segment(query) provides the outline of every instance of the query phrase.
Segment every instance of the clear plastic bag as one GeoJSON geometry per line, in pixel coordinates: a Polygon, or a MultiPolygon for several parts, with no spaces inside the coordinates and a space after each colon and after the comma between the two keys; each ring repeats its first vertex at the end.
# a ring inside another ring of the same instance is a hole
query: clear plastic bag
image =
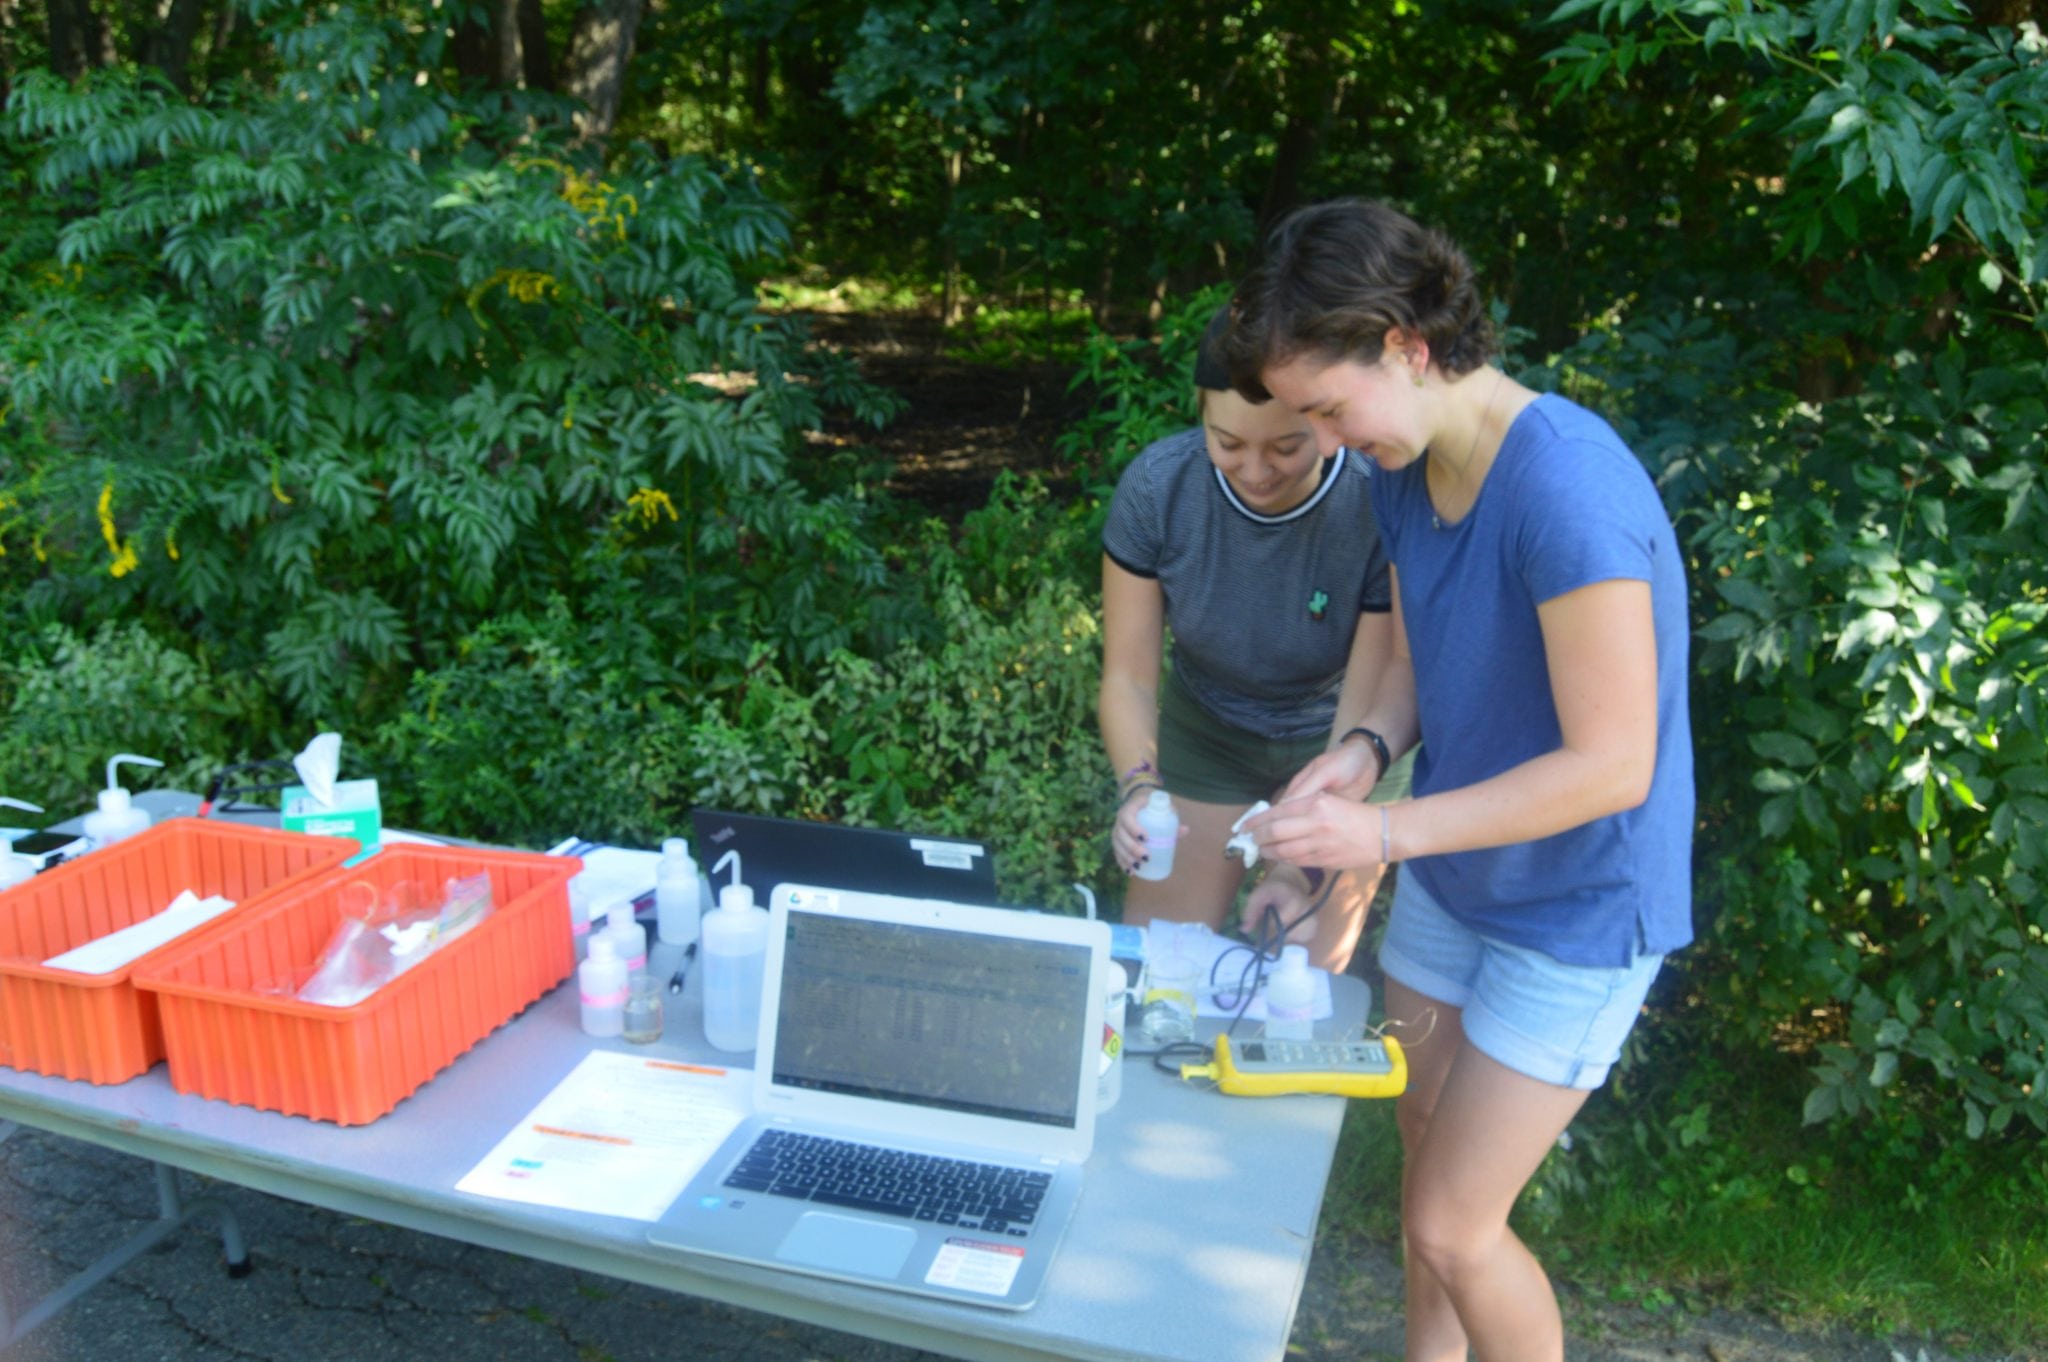
{"type": "Polygon", "coordinates": [[[304,983],[293,992],[300,1001],[341,1008],[354,1005],[482,922],[493,910],[489,875],[448,880],[440,899],[430,907],[423,906],[419,884],[398,880],[382,895],[368,881],[356,881],[342,888],[342,919],[304,983]]]}

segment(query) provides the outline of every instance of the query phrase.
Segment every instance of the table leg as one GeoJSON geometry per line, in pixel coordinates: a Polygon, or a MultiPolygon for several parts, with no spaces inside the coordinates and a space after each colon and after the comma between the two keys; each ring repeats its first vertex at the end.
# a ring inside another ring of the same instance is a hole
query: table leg
{"type": "MultiPolygon", "coordinates": [[[[219,1232],[229,1277],[246,1277],[251,1270],[241,1227],[231,1208],[217,1198],[207,1197],[185,1203],[181,1198],[175,1170],[166,1164],[152,1163],[158,1187],[159,1217],[68,1280],[16,1320],[0,1300],[0,1349],[11,1346],[140,1254],[163,1241],[197,1215],[213,1214],[219,1216],[219,1232]]],[[[4,1141],[16,1128],[13,1122],[0,1122],[0,1141],[4,1141]]]]}

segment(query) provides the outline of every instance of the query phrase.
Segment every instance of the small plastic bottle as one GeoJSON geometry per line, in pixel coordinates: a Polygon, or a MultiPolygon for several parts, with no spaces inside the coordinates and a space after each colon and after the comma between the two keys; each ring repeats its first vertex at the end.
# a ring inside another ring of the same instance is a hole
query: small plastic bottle
{"type": "Polygon", "coordinates": [[[580,962],[587,957],[591,933],[591,904],[589,890],[578,882],[580,877],[571,880],[568,887],[569,918],[573,949],[576,960],[580,962]]]}
{"type": "Polygon", "coordinates": [[[1145,836],[1146,857],[1132,873],[1137,878],[1155,881],[1167,879],[1172,870],[1180,823],[1170,796],[1164,790],[1154,789],[1137,817],[1145,836]]]}
{"type": "Polygon", "coordinates": [[[668,838],[662,844],[662,855],[657,867],[655,895],[658,937],[662,943],[686,945],[698,939],[701,902],[698,869],[683,838],[668,838]]]}
{"type": "Polygon", "coordinates": [[[720,889],[718,907],[702,917],[700,954],[703,962],[705,1036],[712,1047],[729,1052],[747,1052],[756,1048],[769,922],[767,911],[755,905],[752,890],[740,880],[739,854],[728,851],[713,868],[714,875],[729,862],[734,866],[733,881],[720,889]]]}
{"type": "Polygon", "coordinates": [[[1291,944],[1283,947],[1277,968],[1266,982],[1265,995],[1266,1018],[1264,1035],[1270,1039],[1307,1040],[1312,1038],[1315,989],[1304,946],[1291,944]]]}
{"type": "Polygon", "coordinates": [[[1126,998],[1125,977],[1121,964],[1112,961],[1104,1002],[1102,1051],[1099,1063],[1097,1098],[1097,1114],[1113,1109],[1120,1098],[1122,1083],[1122,1065],[1126,1024],[1126,998]]]}
{"type": "Polygon", "coordinates": [[[107,786],[97,797],[97,811],[83,819],[83,831],[92,849],[98,849],[137,834],[149,826],[151,818],[147,811],[133,806],[130,791],[117,785],[117,766],[124,762],[160,768],[164,763],[155,759],[126,753],[113,756],[107,763],[107,786]]]}
{"type": "Polygon", "coordinates": [[[629,975],[626,962],[617,955],[613,941],[605,933],[598,933],[591,939],[588,956],[578,968],[582,1029],[592,1037],[614,1037],[622,1034],[629,975]]]}
{"type": "Polygon", "coordinates": [[[630,977],[645,975],[647,964],[647,935],[645,927],[635,921],[633,904],[629,901],[621,899],[612,903],[606,911],[606,921],[602,935],[612,942],[617,957],[626,964],[630,977]]]}

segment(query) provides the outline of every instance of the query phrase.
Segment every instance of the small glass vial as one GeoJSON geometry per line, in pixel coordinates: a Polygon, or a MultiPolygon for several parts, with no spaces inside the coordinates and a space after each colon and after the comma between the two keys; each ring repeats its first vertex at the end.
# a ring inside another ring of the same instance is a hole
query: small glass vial
{"type": "Polygon", "coordinates": [[[622,1035],[626,1041],[638,1044],[650,1044],[660,1039],[663,1027],[663,982],[645,974],[630,981],[624,1006],[622,1035]]]}

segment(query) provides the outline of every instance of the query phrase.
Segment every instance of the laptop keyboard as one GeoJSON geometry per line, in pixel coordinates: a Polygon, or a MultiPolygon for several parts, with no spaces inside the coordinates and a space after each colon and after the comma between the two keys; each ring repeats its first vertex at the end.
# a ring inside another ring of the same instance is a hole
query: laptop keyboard
{"type": "Polygon", "coordinates": [[[1048,1172],[934,1156],[781,1130],[763,1131],[724,1182],[726,1187],[1021,1238],[1029,1235],[1052,1177],[1048,1172]]]}

